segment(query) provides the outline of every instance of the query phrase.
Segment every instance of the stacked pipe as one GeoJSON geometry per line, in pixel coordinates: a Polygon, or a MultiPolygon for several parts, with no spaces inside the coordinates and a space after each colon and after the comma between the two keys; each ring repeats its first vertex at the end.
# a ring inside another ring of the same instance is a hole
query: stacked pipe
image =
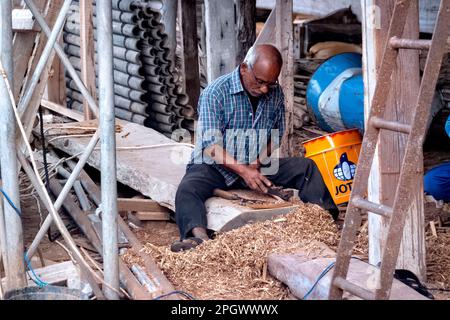
{"type": "MultiPolygon", "coordinates": [[[[171,71],[171,62],[167,58],[169,50],[166,45],[167,37],[164,33],[163,25],[159,22],[160,16],[145,1],[123,0],[112,0],[113,14],[114,76],[115,108],[117,117],[153,128],[170,137],[174,129],[183,128],[193,131],[194,127],[195,110],[188,104],[188,97],[181,92],[174,82],[174,77],[171,71]]],[[[68,18],[64,30],[65,51],[77,71],[81,71],[80,44],[79,7],[76,1],[71,7],[72,13],[68,18]]],[[[83,98],[73,80],[66,78],[67,89],[68,107],[82,111],[83,98]]],[[[96,29],[95,6],[93,24],[96,29]]],[[[96,32],[94,32],[94,39],[96,45],[96,32]]],[[[94,61],[98,60],[96,52],[94,61]]]]}

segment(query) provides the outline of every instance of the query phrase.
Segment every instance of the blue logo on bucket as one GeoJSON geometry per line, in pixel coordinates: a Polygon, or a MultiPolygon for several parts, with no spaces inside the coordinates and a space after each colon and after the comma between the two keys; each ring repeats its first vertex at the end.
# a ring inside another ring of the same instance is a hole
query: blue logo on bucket
{"type": "Polygon", "coordinates": [[[353,179],[355,174],[356,168],[356,164],[348,160],[348,158],[347,153],[343,153],[340,157],[340,164],[336,165],[333,172],[335,177],[339,180],[344,181],[348,181],[353,179]]]}

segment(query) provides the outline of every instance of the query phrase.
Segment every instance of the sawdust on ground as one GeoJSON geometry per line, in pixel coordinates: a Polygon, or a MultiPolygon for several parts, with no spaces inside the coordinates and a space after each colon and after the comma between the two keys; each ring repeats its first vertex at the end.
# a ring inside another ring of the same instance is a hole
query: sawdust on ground
{"type": "MultiPolygon", "coordinates": [[[[157,246],[151,243],[146,243],[144,247],[145,252],[155,258],[159,266],[178,290],[182,290],[189,293],[198,299],[284,299],[288,297],[289,292],[286,286],[271,276],[267,270],[267,256],[271,253],[287,253],[294,252],[301,248],[310,248],[315,240],[324,243],[335,250],[339,241],[339,232],[329,213],[316,205],[310,204],[300,204],[299,208],[294,212],[274,218],[270,220],[247,225],[242,227],[219,235],[213,240],[203,243],[194,250],[178,253],[171,252],[169,246],[157,246]]],[[[136,255],[131,252],[124,258],[129,263],[139,263],[136,255]]],[[[358,246],[355,253],[365,257],[366,249],[358,246]]]]}

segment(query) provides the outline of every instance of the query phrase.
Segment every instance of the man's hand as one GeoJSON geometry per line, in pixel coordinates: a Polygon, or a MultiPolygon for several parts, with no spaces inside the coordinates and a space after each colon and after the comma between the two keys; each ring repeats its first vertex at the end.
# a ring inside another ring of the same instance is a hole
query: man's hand
{"type": "Polygon", "coordinates": [[[271,187],[272,183],[263,175],[259,172],[260,164],[259,159],[249,165],[241,164],[235,159],[222,149],[224,148],[217,145],[214,145],[204,150],[206,151],[204,152],[218,163],[222,165],[226,168],[234,172],[243,178],[247,185],[253,190],[265,193],[268,191],[267,187],[271,187]]]}
{"type": "Polygon", "coordinates": [[[240,173],[240,175],[244,180],[249,187],[253,190],[265,193],[267,193],[269,187],[273,186],[272,185],[271,181],[266,178],[265,176],[260,173],[255,164],[251,164],[253,165],[245,166],[243,167],[240,173]]]}

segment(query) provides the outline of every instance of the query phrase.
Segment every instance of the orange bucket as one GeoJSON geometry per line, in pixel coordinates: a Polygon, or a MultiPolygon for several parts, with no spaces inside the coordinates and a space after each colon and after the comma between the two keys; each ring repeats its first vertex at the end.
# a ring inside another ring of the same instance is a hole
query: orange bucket
{"type": "Polygon", "coordinates": [[[305,157],[313,160],[320,171],[324,181],[336,204],[341,204],[349,201],[352,185],[362,141],[358,128],[349,130],[337,132],[306,141],[303,145],[306,151],[305,157]]]}

